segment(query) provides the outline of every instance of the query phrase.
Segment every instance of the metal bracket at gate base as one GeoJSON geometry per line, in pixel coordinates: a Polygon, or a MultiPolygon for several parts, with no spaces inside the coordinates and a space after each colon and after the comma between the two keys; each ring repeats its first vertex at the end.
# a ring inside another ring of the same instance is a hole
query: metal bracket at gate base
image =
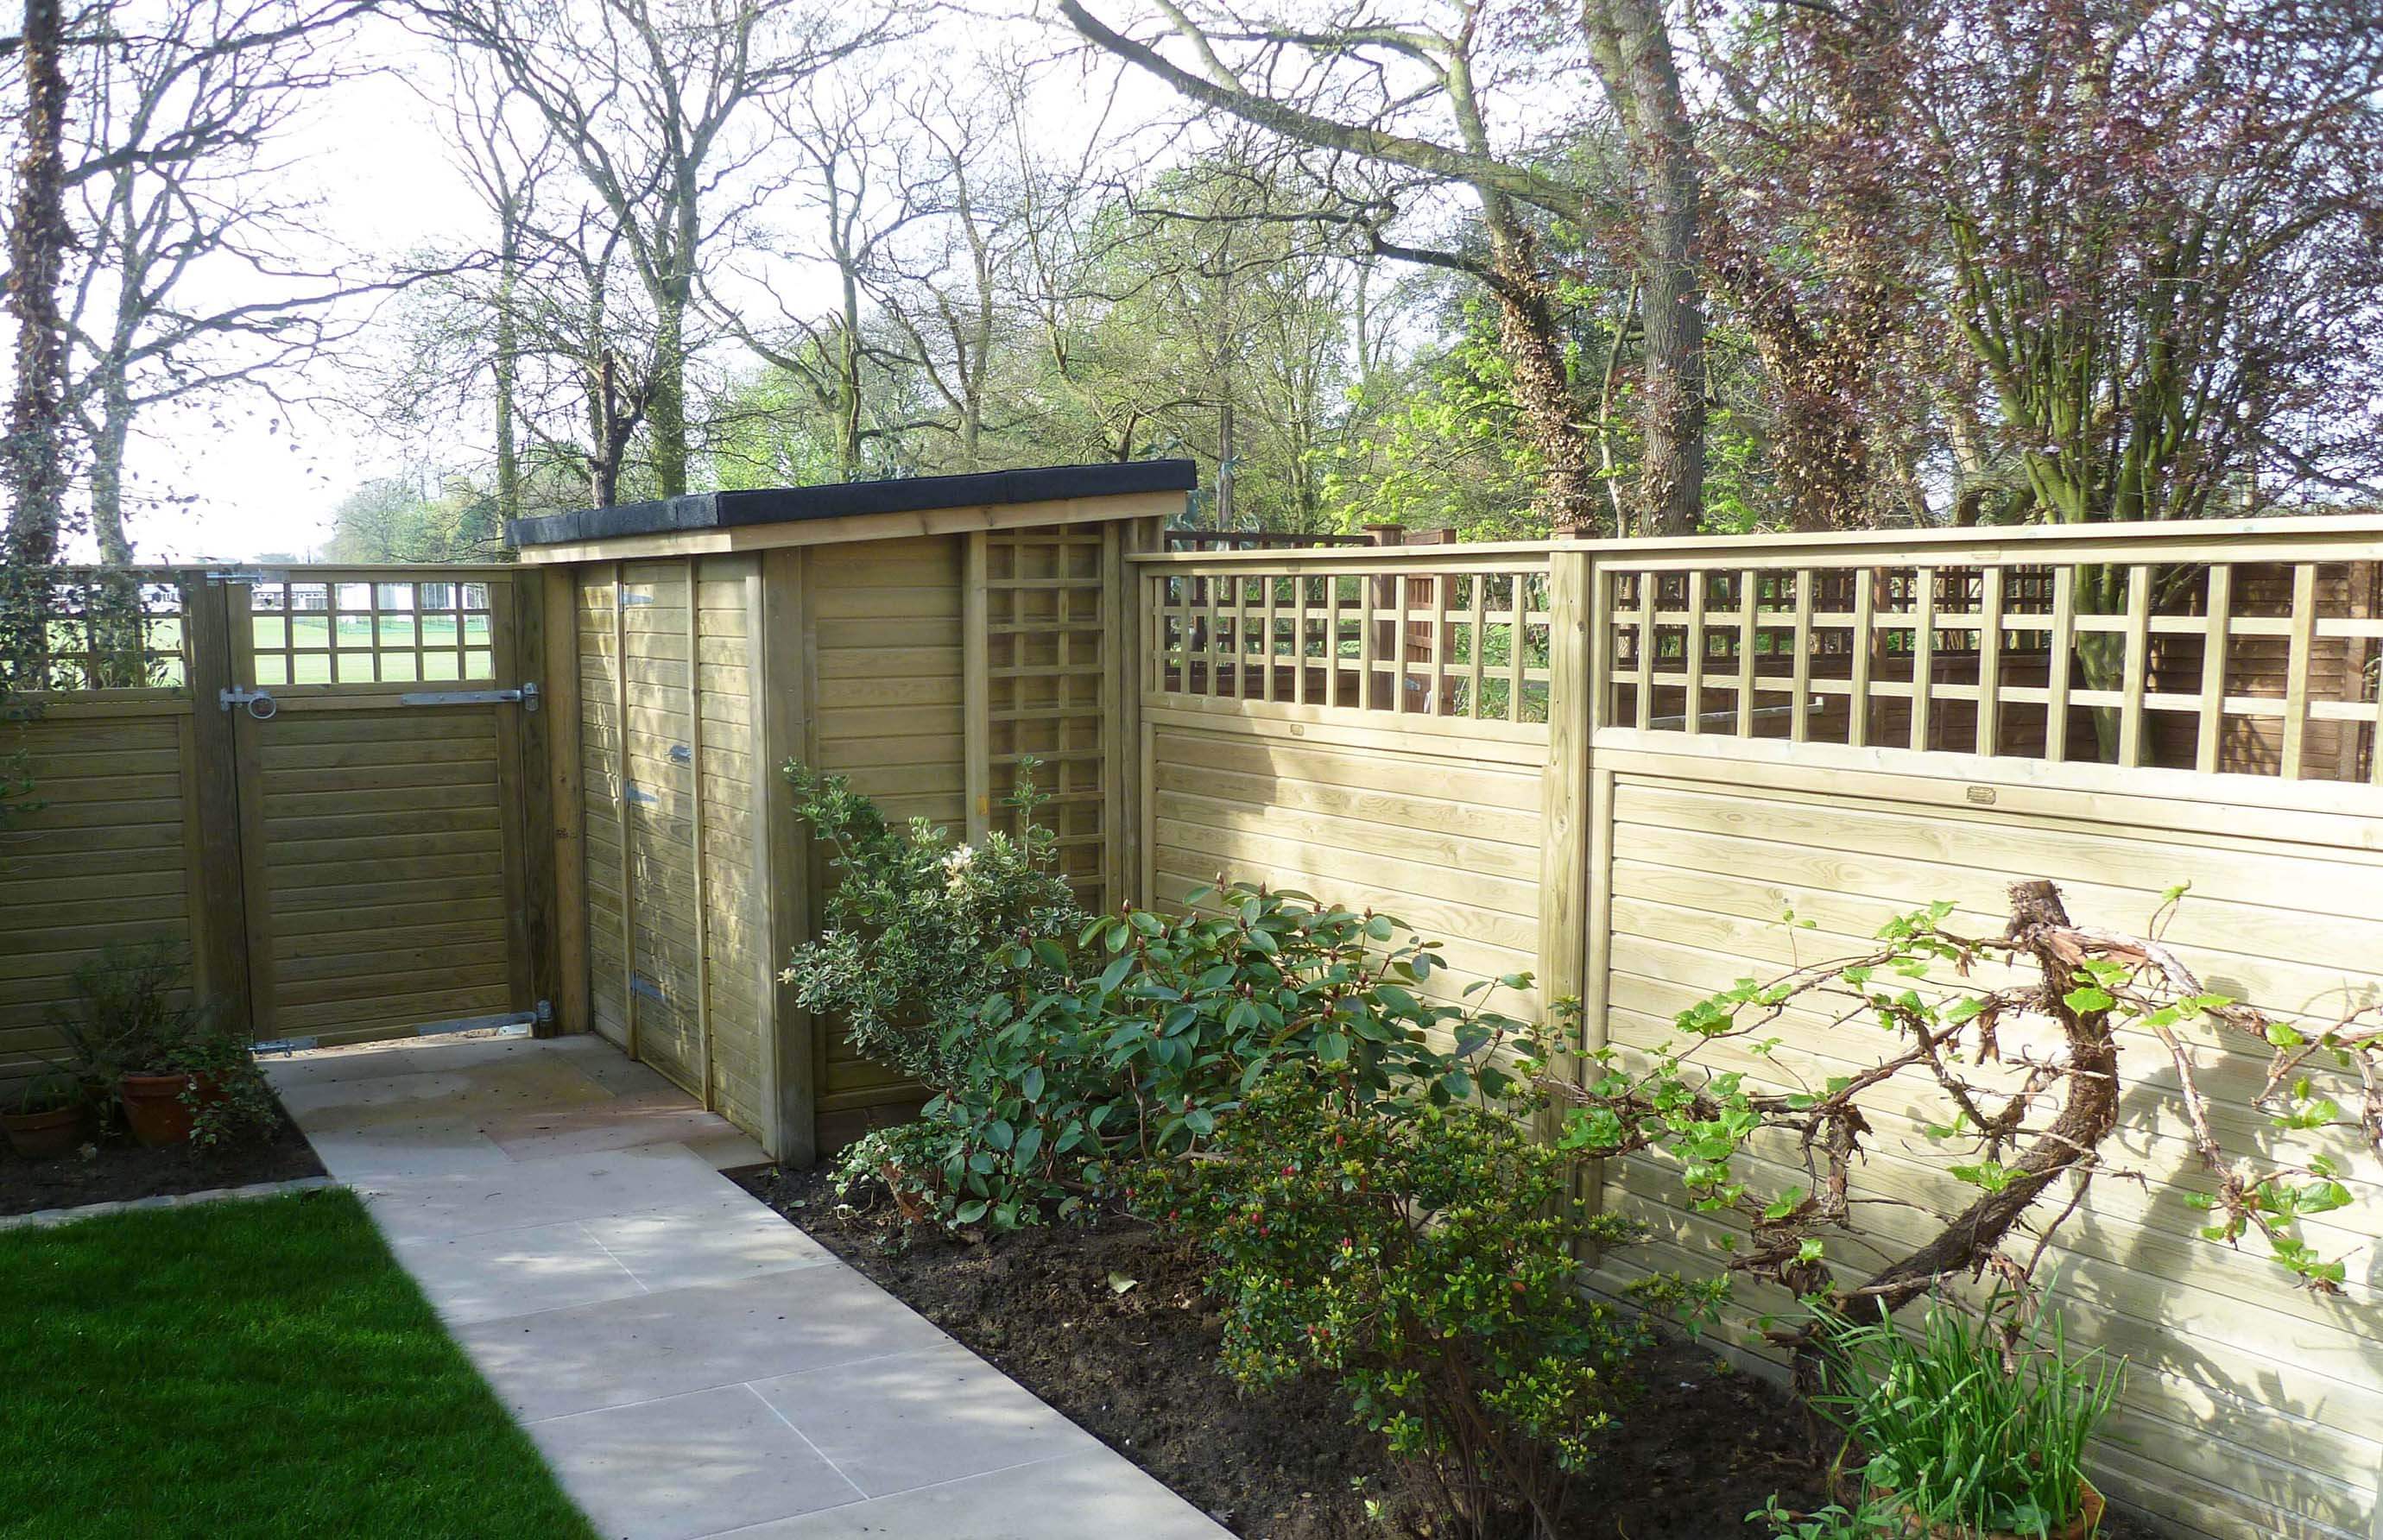
{"type": "MultiPolygon", "coordinates": [[[[390,1038],[433,1036],[489,1029],[507,1029],[507,1035],[522,1035],[509,1029],[517,1028],[526,1033],[539,1020],[537,1012],[522,1012],[463,1018],[426,1024],[389,1033],[390,1038]]],[[[320,1042],[319,1037],[303,1037],[254,1042],[252,1051],[260,1055],[270,1053],[294,1053],[315,1049],[320,1042]]]]}
{"type": "Polygon", "coordinates": [[[265,690],[234,687],[218,690],[219,708],[227,712],[237,707],[245,706],[252,717],[261,721],[269,720],[278,714],[278,704],[272,696],[265,690]]]}
{"type": "Polygon", "coordinates": [[[522,704],[525,711],[534,712],[539,708],[539,689],[536,683],[525,683],[517,688],[477,690],[416,692],[401,694],[399,698],[402,705],[435,707],[516,702],[522,704]]]}

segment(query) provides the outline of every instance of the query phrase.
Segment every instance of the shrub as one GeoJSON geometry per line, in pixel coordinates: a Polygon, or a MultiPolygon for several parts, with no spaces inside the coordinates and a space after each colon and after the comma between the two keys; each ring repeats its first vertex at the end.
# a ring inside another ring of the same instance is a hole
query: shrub
{"type": "Polygon", "coordinates": [[[102,1095],[112,1095],[115,1082],[126,1074],[181,1073],[202,1041],[215,1031],[215,1009],[185,992],[189,966],[188,951],[178,942],[160,938],[142,941],[114,941],[72,971],[75,1004],[53,1022],[74,1061],[75,1072],[102,1095]]]}
{"type": "Polygon", "coordinates": [[[1973,1533],[2043,1537],[2060,1532],[2079,1517],[2084,1449],[2120,1393],[2124,1368],[2092,1352],[2072,1358],[2056,1323],[2047,1344],[2038,1333],[2012,1345],[2002,1324],[1938,1301],[1925,1312],[1916,1342],[1882,1319],[1861,1324],[1832,1317],[1821,1333],[1821,1393],[1814,1403],[1836,1423],[1866,1461],[1863,1473],[1869,1494],[1892,1500],[1925,1525],[1957,1526],[1973,1533]]]}
{"type": "Polygon", "coordinates": [[[1239,886],[1201,891],[1192,900],[1212,906],[1170,918],[1140,909],[1090,921],[1069,945],[1048,935],[1015,940],[986,961],[998,989],[948,1022],[922,1122],[930,1131],[878,1142],[847,1159],[846,1173],[883,1175],[906,1211],[931,1212],[945,1224],[1008,1226],[1079,1211],[1087,1199],[1115,1192],[1120,1164],[1198,1147],[1273,1066],[1315,1065],[1342,1108],[1398,1115],[1514,1090],[1517,1072],[1500,1064],[1500,1049],[1537,1053],[1530,1026],[1472,1003],[1491,986],[1476,982],[1465,1005],[1426,1000],[1417,991],[1440,967],[1436,950],[1389,917],[1321,906],[1301,894],[1239,886]]]}
{"type": "Polygon", "coordinates": [[[784,975],[804,1008],[842,1021],[863,1052],[934,1087],[958,1078],[969,1053],[972,1010],[994,990],[999,958],[1011,943],[1077,934],[1085,918],[1057,869],[1052,834],[1033,820],[1041,801],[1027,759],[1009,804],[1020,814],[1018,838],[993,832],[979,845],[961,844],[924,818],[897,830],[842,776],[821,776],[796,763],[784,767],[800,813],[828,846],[835,877],[819,939],[796,950],[784,975]]]}
{"type": "MultiPolygon", "coordinates": [[[[2192,1145],[2216,1189],[2188,1199],[2215,1213],[2204,1237],[2230,1245],[2253,1233],[2306,1289],[2340,1294],[2346,1269],[2301,1238],[2297,1221],[2354,1201],[2330,1156],[2263,1151],[2257,1170],[2221,1144],[2183,1024],[2197,1019],[2229,1042],[2270,1052],[2268,1075],[2253,1105],[2286,1132],[2359,1123],[2311,1083],[2328,1069],[2373,1080],[2383,1063],[2383,1010],[2365,1004],[2329,1025],[2277,1020],[2206,989],[2157,933],[2185,888],[2169,892],[2146,937],[2073,924],[2051,882],[2014,886],[2012,920],[2002,935],[1967,935],[1952,927],[1949,901],[1890,920],[1865,954],[1812,964],[1768,982],[1747,979],[1678,1015],[1675,1035],[1641,1054],[1596,1050],[1587,1085],[1550,1088],[1573,1103],[1564,1143],[1587,1156],[1664,1156],[1694,1209],[1731,1215],[1752,1239],[1729,1254],[1730,1271],[1775,1283],[1822,1308],[1820,1317],[1769,1329],[1795,1352],[1799,1386],[1813,1389],[1818,1323],[1831,1313],[1893,1312],[1926,1296],[1941,1278],[1989,1274],[2023,1285],[2097,1177],[2124,1170],[2105,1148],[2122,1123],[2121,1084],[2141,1075],[2173,1073],[2183,1099],[2192,1145]],[[1913,1093],[1934,1096],[1922,1130],[1948,1154],[1942,1170],[1963,1196],[1929,1215],[1933,1231],[1910,1246],[1864,1225],[1853,1173],[1875,1136],[1871,1113],[1913,1093]],[[1849,1071],[1789,1089],[1792,1072],[1713,1066],[1719,1053],[1768,1062],[1780,1047],[1770,1029],[1792,1009],[1836,1022],[1832,1051],[1855,1058],[1849,1071]],[[1749,1152],[1810,1173],[1809,1189],[1768,1177],[1749,1152]],[[2046,1041],[2022,1044],[2023,1023],[2032,1023],[2046,1041]],[[2154,1066],[2131,1067],[2148,1041],[2154,1066]],[[2065,1203],[2043,1201],[2065,1184],[2065,1203]]],[[[2383,1117],[2366,1116],[2361,1133],[2383,1150],[2383,1117]]]]}
{"type": "Polygon", "coordinates": [[[1586,1223],[1569,1191],[1573,1165],[1501,1112],[1475,1103],[1425,1102],[1398,1117],[1356,1103],[1320,1063],[1282,1066],[1259,1086],[1205,1152],[1153,1168],[1141,1197],[1147,1207],[1163,1201],[1217,1261],[1208,1287],[1226,1310],[1224,1364],[1241,1382],[1265,1385],[1314,1370],[1337,1377],[1358,1421],[1382,1434],[1463,1534],[1501,1534],[1521,1508],[1536,1534],[1555,1534],[1568,1474],[1587,1464],[1617,1398],[1616,1374],[1641,1342],[1641,1332],[1577,1291],[1574,1244],[1593,1227],[1606,1239],[1622,1236],[1614,1222],[1586,1223]]]}
{"type": "Polygon", "coordinates": [[[191,1142],[208,1149],[267,1132],[278,1126],[279,1113],[245,1035],[223,1026],[213,1004],[187,993],[188,950],[168,938],[137,942],[112,942],[72,973],[77,998],[74,1009],[53,1021],[73,1061],[71,1073],[103,1109],[115,1108],[117,1083],[125,1075],[194,1075],[203,1079],[182,1096],[193,1111],[191,1142]]]}

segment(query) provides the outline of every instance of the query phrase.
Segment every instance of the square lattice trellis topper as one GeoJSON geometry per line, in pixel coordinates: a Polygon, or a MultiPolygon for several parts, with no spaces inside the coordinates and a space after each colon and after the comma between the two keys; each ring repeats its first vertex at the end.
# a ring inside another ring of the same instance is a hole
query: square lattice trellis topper
{"type": "Polygon", "coordinates": [[[401,580],[331,574],[254,583],[249,589],[253,683],[262,686],[493,680],[495,673],[490,584],[468,580],[401,580]]]}

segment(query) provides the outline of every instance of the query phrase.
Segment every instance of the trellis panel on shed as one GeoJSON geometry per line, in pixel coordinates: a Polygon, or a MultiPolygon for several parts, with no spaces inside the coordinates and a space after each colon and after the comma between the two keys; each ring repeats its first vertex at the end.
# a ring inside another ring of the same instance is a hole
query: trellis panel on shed
{"type": "Polygon", "coordinates": [[[858,1053],[839,1024],[810,1022],[776,977],[791,950],[814,934],[830,873],[794,813],[779,768],[795,759],[846,776],[896,820],[922,816],[968,839],[1003,826],[1021,760],[1035,759],[1067,876],[1092,908],[1125,897],[1141,825],[1132,760],[1140,737],[1129,668],[1123,558],[1156,545],[1156,524],[1183,510],[1194,467],[1167,461],[705,494],[515,522],[510,532],[526,562],[549,566],[576,622],[559,635],[576,651],[553,690],[558,762],[575,766],[577,793],[555,798],[551,836],[558,843],[564,1029],[604,1035],[755,1135],[776,1158],[802,1163],[916,1105],[917,1089],[858,1053]]]}

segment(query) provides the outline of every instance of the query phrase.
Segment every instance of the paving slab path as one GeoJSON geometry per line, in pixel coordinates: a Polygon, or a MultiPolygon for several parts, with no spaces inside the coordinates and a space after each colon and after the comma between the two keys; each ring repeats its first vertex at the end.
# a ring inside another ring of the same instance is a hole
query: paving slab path
{"type": "Polygon", "coordinates": [[[276,1089],[332,1175],[363,1195],[393,1250],[601,1534],[634,1540],[1214,1540],[1227,1532],[855,1271],[719,1173],[763,1158],[751,1140],[656,1075],[593,1037],[412,1042],[290,1057],[267,1066],[276,1089]]]}

